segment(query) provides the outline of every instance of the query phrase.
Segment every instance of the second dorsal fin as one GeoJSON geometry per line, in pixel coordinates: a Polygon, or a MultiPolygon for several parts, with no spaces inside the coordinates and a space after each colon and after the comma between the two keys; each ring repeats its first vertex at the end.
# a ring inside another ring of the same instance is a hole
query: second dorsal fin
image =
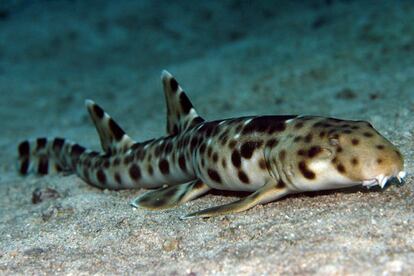
{"type": "Polygon", "coordinates": [[[173,76],[167,71],[163,69],[161,77],[163,84],[167,108],[167,133],[170,135],[175,135],[187,129],[205,121],[197,113],[189,99],[181,87],[173,76]]]}
{"type": "Polygon", "coordinates": [[[102,108],[91,100],[86,100],[85,104],[99,135],[102,147],[104,151],[108,154],[114,154],[120,152],[125,151],[134,144],[137,143],[132,139],[131,139],[117,123],[112,119],[110,115],[105,112],[102,108]]]}

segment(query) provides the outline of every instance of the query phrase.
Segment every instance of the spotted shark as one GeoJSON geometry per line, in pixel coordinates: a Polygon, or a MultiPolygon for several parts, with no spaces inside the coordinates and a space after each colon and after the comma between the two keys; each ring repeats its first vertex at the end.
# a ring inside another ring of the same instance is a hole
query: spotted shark
{"type": "Polygon", "coordinates": [[[161,77],[167,106],[167,136],[142,142],[135,142],[98,104],[86,99],[86,107],[98,133],[103,151],[93,151],[64,138],[38,138],[21,142],[18,147],[18,170],[23,175],[33,172],[42,175],[55,172],[75,173],[86,182],[99,188],[116,190],[138,188],[153,189],[132,200],[130,205],[154,210],[171,208],[194,199],[213,189],[251,192],[248,196],[231,203],[187,214],[183,218],[216,216],[240,212],[261,204],[277,200],[289,194],[301,192],[343,188],[358,185],[370,187],[378,185],[383,188],[389,179],[396,178],[400,181],[405,177],[403,156],[398,149],[366,121],[355,121],[315,116],[280,115],[240,117],[213,121],[207,121],[200,117],[180,85],[170,73],[164,70],[161,77]]]}

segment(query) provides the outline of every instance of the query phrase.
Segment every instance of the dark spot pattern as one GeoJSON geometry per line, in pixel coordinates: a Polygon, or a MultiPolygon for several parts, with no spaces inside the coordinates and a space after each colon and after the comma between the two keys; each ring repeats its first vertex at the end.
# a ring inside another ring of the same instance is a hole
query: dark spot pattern
{"type": "Polygon", "coordinates": [[[178,89],[179,84],[178,83],[175,78],[171,78],[170,81],[170,86],[173,92],[176,92],[178,89]]]}
{"type": "Polygon", "coordinates": [[[237,151],[239,150],[234,150],[231,156],[232,164],[237,168],[239,168],[241,165],[241,157],[239,152],[237,151]]]}
{"type": "Polygon", "coordinates": [[[276,146],[278,144],[278,140],[273,138],[273,139],[268,140],[266,143],[266,147],[272,148],[276,146]]]}
{"type": "Polygon", "coordinates": [[[243,143],[240,149],[240,153],[242,157],[246,159],[250,159],[252,156],[254,151],[261,146],[263,142],[261,141],[248,141],[244,143],[243,143]]]}
{"type": "Polygon", "coordinates": [[[249,184],[249,179],[245,172],[241,170],[238,172],[238,176],[239,180],[245,184],[249,184]]]}
{"type": "Polygon", "coordinates": [[[355,146],[359,144],[359,140],[355,138],[354,137],[351,141],[351,143],[355,146]]]}
{"type": "Polygon", "coordinates": [[[210,178],[211,179],[216,182],[219,183],[221,183],[221,178],[217,171],[212,169],[208,169],[207,172],[210,178]]]}
{"type": "Polygon", "coordinates": [[[304,161],[300,161],[298,165],[298,167],[303,176],[308,179],[312,180],[316,178],[316,177],[315,173],[308,168],[306,162],[304,161]]]}
{"type": "Polygon", "coordinates": [[[48,173],[48,160],[47,156],[41,156],[43,157],[39,158],[38,168],[37,170],[39,174],[44,175],[48,173]]]}
{"type": "Polygon", "coordinates": [[[46,146],[47,140],[46,138],[38,138],[36,141],[37,146],[36,149],[38,151],[42,149],[46,146]]]}
{"type": "Polygon", "coordinates": [[[60,152],[65,142],[66,141],[62,138],[55,138],[53,142],[52,149],[53,147],[53,149],[56,153],[60,152]]]}
{"type": "Polygon", "coordinates": [[[99,169],[96,174],[98,182],[103,185],[106,184],[106,176],[104,172],[102,171],[104,170],[99,169]]]}
{"type": "Polygon", "coordinates": [[[341,173],[342,173],[342,174],[346,172],[346,170],[343,164],[339,163],[337,166],[337,170],[341,173]]]}
{"type": "Polygon", "coordinates": [[[193,106],[188,98],[185,93],[181,93],[180,96],[180,103],[182,110],[184,114],[188,114],[193,106]]]}
{"type": "Polygon", "coordinates": [[[383,145],[377,145],[376,148],[380,150],[384,150],[385,148],[385,146],[383,145]]]}
{"type": "Polygon", "coordinates": [[[271,134],[275,132],[279,132],[285,130],[286,126],[285,121],[289,119],[295,118],[297,116],[261,116],[253,119],[243,128],[242,133],[243,134],[249,134],[255,132],[266,133],[271,134]]]}
{"type": "Polygon", "coordinates": [[[122,184],[122,180],[120,175],[117,171],[114,176],[116,182],[120,185],[122,184]]]}
{"type": "Polygon", "coordinates": [[[308,157],[311,158],[315,157],[316,156],[320,153],[322,152],[322,148],[319,146],[312,146],[308,151],[308,157]]]}
{"type": "Polygon", "coordinates": [[[29,166],[29,159],[25,158],[22,162],[20,166],[20,170],[19,170],[22,175],[27,174],[29,166]]]}
{"type": "Polygon", "coordinates": [[[20,144],[18,147],[19,156],[29,156],[30,154],[30,145],[28,141],[25,141],[21,143],[20,144]]]}
{"type": "Polygon", "coordinates": [[[358,165],[359,162],[357,158],[356,159],[355,157],[351,159],[351,164],[354,166],[358,165]]]}
{"type": "Polygon", "coordinates": [[[121,127],[111,118],[108,123],[109,127],[109,128],[114,136],[114,137],[116,141],[120,141],[125,133],[121,127]]]}
{"type": "Polygon", "coordinates": [[[370,138],[368,137],[373,137],[373,134],[369,132],[364,132],[363,134],[364,136],[370,138]]]}
{"type": "Polygon", "coordinates": [[[312,133],[310,133],[306,135],[304,139],[304,140],[306,143],[310,143],[311,142],[313,137],[312,133]]]}
{"type": "Polygon", "coordinates": [[[97,117],[97,118],[102,119],[104,117],[104,113],[103,109],[99,106],[95,104],[94,104],[92,108],[94,113],[97,117]]]}
{"type": "Polygon", "coordinates": [[[169,174],[169,164],[167,160],[165,159],[161,159],[159,162],[159,168],[162,174],[166,175],[169,174]]]}
{"type": "Polygon", "coordinates": [[[71,153],[72,157],[79,157],[86,149],[83,147],[77,144],[76,144],[74,145],[73,145],[71,149],[71,153]]]}
{"type": "Polygon", "coordinates": [[[141,172],[140,167],[136,164],[132,164],[130,168],[129,169],[129,174],[132,179],[136,181],[138,181],[141,177],[141,172]]]}

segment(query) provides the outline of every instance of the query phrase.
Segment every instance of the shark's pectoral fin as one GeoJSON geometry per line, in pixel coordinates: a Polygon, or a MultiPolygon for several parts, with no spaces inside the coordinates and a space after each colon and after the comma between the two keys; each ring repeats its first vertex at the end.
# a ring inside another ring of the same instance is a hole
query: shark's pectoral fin
{"type": "Polygon", "coordinates": [[[210,217],[223,215],[235,213],[247,210],[259,204],[263,204],[272,201],[276,200],[290,193],[283,183],[279,183],[269,182],[258,190],[250,195],[246,197],[231,203],[206,209],[183,216],[181,219],[186,219],[196,217],[210,217]]]}
{"type": "Polygon", "coordinates": [[[147,209],[156,210],[171,208],[189,201],[209,191],[211,188],[199,180],[196,180],[191,182],[184,184],[172,186],[167,187],[148,192],[134,199],[131,203],[132,206],[137,207],[142,207],[147,209]]]}

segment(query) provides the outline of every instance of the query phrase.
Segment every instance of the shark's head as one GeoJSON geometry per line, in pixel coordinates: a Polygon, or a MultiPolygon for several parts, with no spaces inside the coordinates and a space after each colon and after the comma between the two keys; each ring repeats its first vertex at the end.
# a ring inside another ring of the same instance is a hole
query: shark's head
{"type": "Polygon", "coordinates": [[[383,188],[390,178],[397,177],[400,181],[405,175],[403,157],[397,148],[371,126],[368,122],[340,120],[330,118],[310,117],[298,117],[290,122],[286,131],[290,133],[284,141],[273,148],[269,150],[267,159],[274,175],[283,179],[289,183],[293,183],[301,191],[339,188],[361,184],[365,186],[379,185],[383,188]]]}

